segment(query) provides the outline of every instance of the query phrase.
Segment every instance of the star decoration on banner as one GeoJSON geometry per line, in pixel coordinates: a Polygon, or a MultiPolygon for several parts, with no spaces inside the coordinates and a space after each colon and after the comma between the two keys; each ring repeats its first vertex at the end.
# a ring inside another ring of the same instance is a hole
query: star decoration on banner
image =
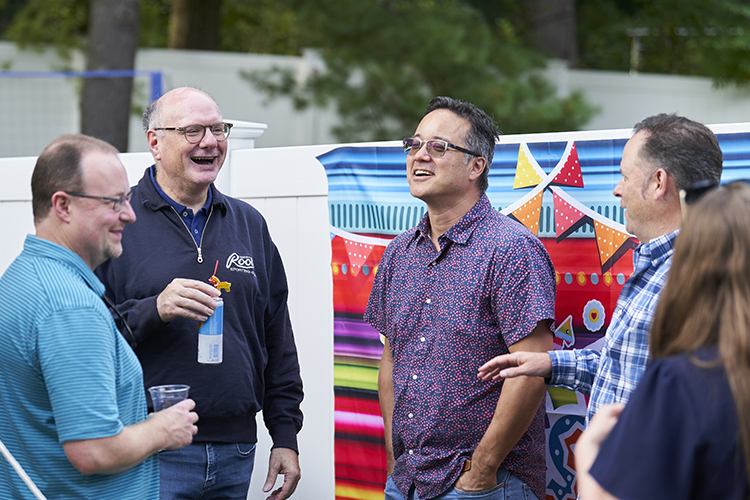
{"type": "Polygon", "coordinates": [[[519,153],[513,189],[526,188],[533,188],[530,192],[514,203],[502,210],[504,214],[512,217],[523,224],[537,235],[541,213],[543,194],[545,190],[551,191],[553,196],[555,227],[557,243],[561,241],[585,224],[591,224],[594,228],[602,273],[606,272],[629,250],[637,245],[637,240],[628,233],[624,226],[592,210],[579,202],[558,186],[584,187],[578,156],[574,141],[569,141],[561,159],[549,175],[545,174],[531,153],[526,143],[519,144],[519,153]]]}

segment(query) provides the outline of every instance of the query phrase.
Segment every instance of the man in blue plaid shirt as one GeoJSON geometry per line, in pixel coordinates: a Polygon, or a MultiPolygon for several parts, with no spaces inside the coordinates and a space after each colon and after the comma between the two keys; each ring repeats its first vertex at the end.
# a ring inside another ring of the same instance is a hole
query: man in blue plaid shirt
{"type": "Polygon", "coordinates": [[[720,181],[723,157],[716,136],[704,125],[676,115],[659,114],[646,119],[635,126],[633,135],[624,147],[620,168],[622,177],[612,192],[626,211],[626,229],[641,241],[633,255],[634,271],[622,289],[600,352],[588,349],[550,351],[546,353],[519,352],[498,356],[479,368],[479,377],[485,380],[513,377],[524,375],[545,377],[549,386],[564,387],[590,396],[586,424],[601,406],[610,403],[626,403],[641,378],[648,360],[648,332],[660,293],[671,265],[674,244],[682,221],[679,191],[700,180],[720,181]]]}

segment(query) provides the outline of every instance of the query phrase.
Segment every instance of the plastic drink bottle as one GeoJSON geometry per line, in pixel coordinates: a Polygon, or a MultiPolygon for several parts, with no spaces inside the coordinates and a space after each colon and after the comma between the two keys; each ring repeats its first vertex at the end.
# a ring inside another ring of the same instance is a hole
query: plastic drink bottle
{"type": "Polygon", "coordinates": [[[223,362],[223,313],[224,303],[222,298],[218,297],[213,299],[217,303],[217,307],[212,315],[204,322],[200,326],[198,338],[198,362],[202,364],[218,364],[223,362]]]}

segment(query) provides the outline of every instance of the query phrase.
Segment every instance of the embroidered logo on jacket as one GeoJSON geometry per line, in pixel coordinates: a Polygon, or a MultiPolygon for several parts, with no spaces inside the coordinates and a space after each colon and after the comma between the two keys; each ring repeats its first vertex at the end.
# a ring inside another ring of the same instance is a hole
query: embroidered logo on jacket
{"type": "Polygon", "coordinates": [[[255,275],[253,256],[241,256],[236,253],[232,253],[228,258],[226,264],[226,268],[231,271],[248,273],[249,274],[255,275]]]}

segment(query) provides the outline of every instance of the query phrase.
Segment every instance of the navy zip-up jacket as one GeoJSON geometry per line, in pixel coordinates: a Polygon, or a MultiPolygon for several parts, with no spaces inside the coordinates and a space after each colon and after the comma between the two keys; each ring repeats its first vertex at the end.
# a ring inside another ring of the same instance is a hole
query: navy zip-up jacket
{"type": "Polygon", "coordinates": [[[262,409],[265,423],[275,446],[298,450],[296,436],[302,425],[300,405],[303,395],[297,353],[287,306],[287,281],[279,252],[270,237],[265,220],[258,211],[246,203],[223,195],[211,184],[212,201],[208,218],[199,246],[177,213],[156,191],[148,170],[133,191],[131,204],[138,219],[125,227],[122,239],[123,256],[108,261],[97,268],[96,273],[108,289],[106,293],[130,326],[135,337],[135,351],[143,367],[145,387],[166,384],[188,384],[200,419],[194,441],[237,442],[257,442],[255,414],[262,409]],[[231,284],[230,291],[221,291],[224,302],[223,340],[223,363],[215,365],[199,364],[197,359],[199,321],[182,318],[164,324],[158,316],[156,298],[174,278],[187,278],[206,282],[213,274],[218,261],[216,277],[231,284]]]}

